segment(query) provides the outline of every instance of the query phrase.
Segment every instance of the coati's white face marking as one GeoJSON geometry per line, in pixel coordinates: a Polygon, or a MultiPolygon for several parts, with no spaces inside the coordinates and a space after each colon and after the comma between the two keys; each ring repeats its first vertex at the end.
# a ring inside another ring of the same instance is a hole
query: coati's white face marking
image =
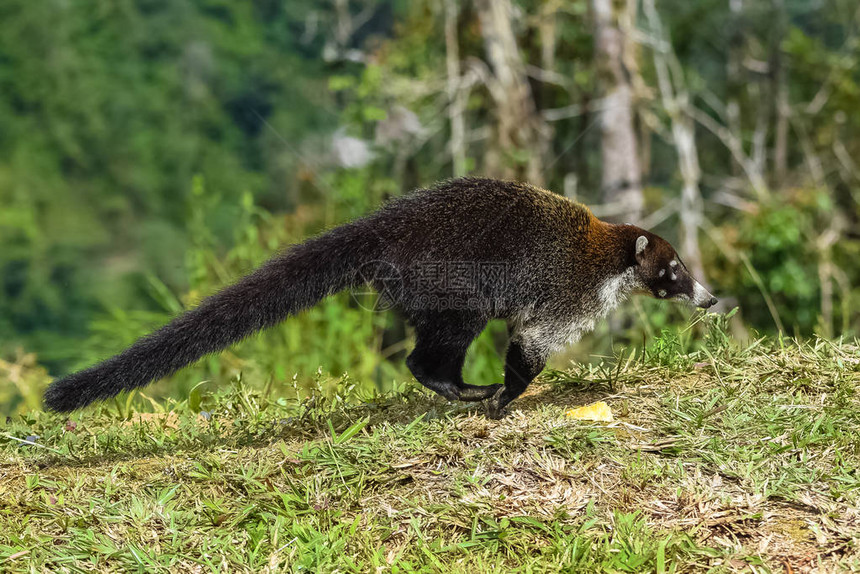
{"type": "Polygon", "coordinates": [[[646,288],[646,292],[657,298],[687,302],[702,308],[709,308],[718,301],[692,277],[686,267],[679,259],[674,249],[665,241],[656,236],[649,239],[643,235],[638,237],[635,244],[636,270],[636,276],[646,288]]]}
{"type": "Polygon", "coordinates": [[[692,296],[685,293],[680,293],[671,297],[671,300],[688,303],[689,305],[707,308],[713,305],[712,299],[713,301],[715,299],[712,294],[699,283],[694,280],[693,292],[692,296]]]}
{"type": "MultiPolygon", "coordinates": [[[[671,271],[670,276],[670,280],[672,281],[676,281],[677,279],[677,275],[675,271],[678,265],[678,261],[676,260],[672,260],[669,264],[671,271]]],[[[664,276],[663,270],[661,270],[660,277],[664,276]]]]}

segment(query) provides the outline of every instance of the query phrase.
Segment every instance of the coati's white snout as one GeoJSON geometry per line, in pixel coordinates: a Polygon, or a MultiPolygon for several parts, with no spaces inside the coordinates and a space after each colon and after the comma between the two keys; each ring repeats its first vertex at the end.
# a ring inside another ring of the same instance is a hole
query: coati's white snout
{"type": "Polygon", "coordinates": [[[705,309],[709,308],[716,304],[719,301],[699,283],[695,282],[692,300],[691,303],[696,306],[705,309]]]}

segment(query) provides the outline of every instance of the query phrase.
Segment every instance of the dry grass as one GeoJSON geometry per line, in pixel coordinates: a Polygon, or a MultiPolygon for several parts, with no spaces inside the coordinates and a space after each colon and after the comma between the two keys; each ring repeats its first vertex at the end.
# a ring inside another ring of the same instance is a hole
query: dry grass
{"type": "Polygon", "coordinates": [[[488,421],[477,408],[448,404],[417,389],[361,402],[321,396],[298,405],[266,399],[238,384],[227,394],[170,405],[169,412],[140,415],[123,408],[100,407],[76,417],[75,424],[40,412],[7,423],[0,444],[0,568],[9,571],[346,571],[419,572],[691,571],[820,572],[860,570],[860,357],[857,345],[820,340],[798,345],[787,341],[761,341],[744,350],[733,347],[718,329],[712,329],[703,349],[682,354],[671,336],[657,340],[643,356],[545,374],[503,421],[488,421]],[[567,409],[596,400],[608,401],[617,419],[614,423],[587,423],[564,416],[567,409]],[[18,441],[37,434],[36,447],[18,441]]]}

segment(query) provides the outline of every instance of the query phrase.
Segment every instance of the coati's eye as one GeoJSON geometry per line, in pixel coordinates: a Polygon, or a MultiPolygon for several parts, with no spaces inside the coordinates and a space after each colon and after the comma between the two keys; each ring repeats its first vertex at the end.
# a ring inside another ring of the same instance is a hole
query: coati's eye
{"type": "Polygon", "coordinates": [[[659,272],[658,276],[661,277],[663,277],[664,276],[666,271],[665,269],[661,269],[659,272]]]}

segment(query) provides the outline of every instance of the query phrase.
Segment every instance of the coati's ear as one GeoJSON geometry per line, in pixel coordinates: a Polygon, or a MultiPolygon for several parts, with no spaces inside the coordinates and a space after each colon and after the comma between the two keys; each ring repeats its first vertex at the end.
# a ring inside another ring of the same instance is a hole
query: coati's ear
{"type": "Polygon", "coordinates": [[[637,262],[641,264],[644,258],[643,255],[646,248],[649,243],[647,237],[643,236],[639,236],[636,241],[635,248],[635,255],[637,262]]]}

